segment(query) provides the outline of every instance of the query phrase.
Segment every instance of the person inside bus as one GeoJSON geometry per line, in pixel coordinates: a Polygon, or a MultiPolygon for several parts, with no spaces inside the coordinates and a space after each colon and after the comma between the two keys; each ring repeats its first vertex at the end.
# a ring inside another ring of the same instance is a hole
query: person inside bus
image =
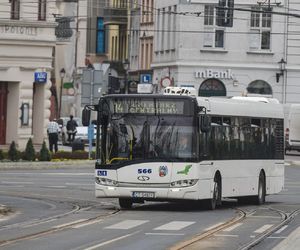
{"type": "Polygon", "coordinates": [[[186,156],[191,154],[191,149],[188,137],[184,135],[182,135],[179,139],[178,152],[179,156],[186,156]]]}

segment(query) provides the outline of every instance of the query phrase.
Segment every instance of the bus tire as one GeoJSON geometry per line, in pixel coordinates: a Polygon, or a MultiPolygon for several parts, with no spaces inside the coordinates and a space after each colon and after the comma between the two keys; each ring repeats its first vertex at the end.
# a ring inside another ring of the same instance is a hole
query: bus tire
{"type": "Polygon", "coordinates": [[[119,198],[119,204],[122,210],[123,209],[131,209],[133,204],[133,203],[132,199],[128,198],[119,198]]]}
{"type": "Polygon", "coordinates": [[[212,199],[210,199],[204,200],[204,204],[206,209],[211,210],[215,210],[217,205],[221,205],[221,196],[222,198],[221,189],[221,180],[219,176],[215,176],[214,181],[214,186],[213,195],[212,199]]]}
{"type": "Polygon", "coordinates": [[[256,205],[261,205],[265,203],[266,189],[265,176],[263,172],[261,172],[259,177],[258,186],[258,192],[257,197],[256,195],[254,201],[256,205]]]}

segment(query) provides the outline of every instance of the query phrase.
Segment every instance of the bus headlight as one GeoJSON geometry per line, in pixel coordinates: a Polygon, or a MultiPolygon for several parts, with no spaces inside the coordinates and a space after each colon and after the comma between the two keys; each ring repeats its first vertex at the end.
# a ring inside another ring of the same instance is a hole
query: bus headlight
{"type": "Polygon", "coordinates": [[[117,181],[105,178],[96,177],[95,180],[96,183],[100,185],[109,186],[117,186],[118,184],[118,182],[117,181]]]}
{"type": "Polygon", "coordinates": [[[189,187],[195,185],[197,183],[198,179],[189,179],[187,180],[180,180],[175,182],[171,182],[170,187],[189,187]]]}

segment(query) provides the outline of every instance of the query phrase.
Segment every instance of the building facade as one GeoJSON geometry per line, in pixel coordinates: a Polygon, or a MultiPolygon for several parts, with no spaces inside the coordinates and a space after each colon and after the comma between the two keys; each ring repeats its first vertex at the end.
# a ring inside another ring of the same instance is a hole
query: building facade
{"type": "Polygon", "coordinates": [[[154,0],[140,0],[131,6],[131,12],[130,33],[130,50],[129,48],[130,56],[130,73],[132,81],[128,85],[139,85],[140,88],[143,85],[146,92],[152,92],[153,78],[153,71],[151,66],[153,59],[154,30],[154,19],[155,13],[154,4],[154,0]]]}
{"type": "Polygon", "coordinates": [[[50,98],[51,94],[50,90],[51,82],[50,84],[53,56],[53,49],[56,42],[55,31],[56,23],[51,13],[56,13],[55,2],[43,0],[32,1],[12,0],[1,3],[0,8],[1,12],[0,17],[0,110],[0,147],[7,147],[14,140],[20,149],[24,148],[29,138],[31,138],[35,144],[41,144],[46,137],[46,127],[49,120],[50,112],[50,98]]]}
{"type": "Polygon", "coordinates": [[[127,58],[128,61],[128,39],[129,35],[128,26],[128,19],[131,1],[125,0],[88,0],[88,7],[87,38],[87,59],[89,65],[96,64],[110,64],[109,73],[109,91],[115,90],[113,91],[125,92],[125,80],[127,69],[124,68],[123,63],[127,58]]]}
{"type": "Polygon", "coordinates": [[[219,1],[207,0],[167,0],[165,1],[155,1],[156,18],[155,22],[154,55],[152,66],[154,70],[154,78],[159,84],[160,89],[170,85],[193,87],[197,90],[198,96],[209,96],[260,95],[277,98],[281,103],[289,103],[300,102],[298,97],[300,93],[298,85],[300,62],[300,50],[298,34],[299,28],[299,18],[283,15],[278,15],[270,12],[278,12],[285,13],[288,5],[292,9],[290,1],[283,1],[279,4],[267,4],[259,5],[256,0],[249,0],[235,1],[234,8],[242,8],[249,11],[242,11],[234,10],[232,15],[226,16],[225,20],[229,21],[227,25],[221,26],[218,20],[223,19],[216,7],[219,1]]]}

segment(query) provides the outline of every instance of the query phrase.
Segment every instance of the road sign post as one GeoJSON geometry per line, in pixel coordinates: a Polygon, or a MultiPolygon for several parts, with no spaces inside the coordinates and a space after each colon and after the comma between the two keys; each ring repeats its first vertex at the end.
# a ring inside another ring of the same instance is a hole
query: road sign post
{"type": "Polygon", "coordinates": [[[88,156],[90,160],[91,157],[92,149],[92,145],[94,137],[94,125],[92,124],[91,123],[88,127],[88,133],[89,149],[89,154],[88,156]]]}

